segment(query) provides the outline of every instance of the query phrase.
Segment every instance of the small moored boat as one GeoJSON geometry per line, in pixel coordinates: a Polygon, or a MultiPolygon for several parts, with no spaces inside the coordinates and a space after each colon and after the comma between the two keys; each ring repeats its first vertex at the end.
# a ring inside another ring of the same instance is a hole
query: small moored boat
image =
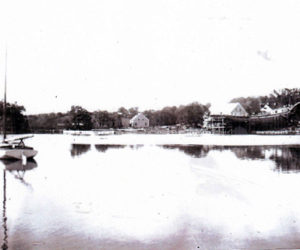
{"type": "Polygon", "coordinates": [[[22,160],[22,163],[25,164],[27,163],[27,159],[32,159],[37,153],[38,152],[31,147],[25,146],[24,140],[33,137],[33,135],[27,135],[19,137],[16,137],[8,139],[6,137],[6,99],[7,79],[6,75],[7,69],[7,53],[6,51],[5,62],[5,71],[4,92],[3,113],[3,140],[1,144],[0,142],[0,159],[9,159],[22,160]]]}
{"type": "Polygon", "coordinates": [[[33,137],[33,135],[29,135],[29,136],[16,137],[11,139],[5,139],[0,145],[0,158],[3,159],[13,159],[20,160],[24,161],[28,159],[32,159],[37,153],[38,152],[31,147],[25,145],[24,140],[25,139],[33,137]]]}

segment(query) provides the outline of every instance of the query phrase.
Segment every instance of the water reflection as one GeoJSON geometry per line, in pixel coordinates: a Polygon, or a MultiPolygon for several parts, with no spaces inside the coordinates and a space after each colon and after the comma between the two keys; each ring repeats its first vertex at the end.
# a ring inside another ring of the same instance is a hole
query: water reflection
{"type": "Polygon", "coordinates": [[[276,170],[283,172],[300,172],[300,146],[223,146],[183,145],[164,145],[163,148],[168,149],[177,149],[181,151],[190,156],[197,158],[202,158],[207,156],[210,151],[230,151],[234,153],[237,158],[244,160],[270,160],[274,161],[276,166],[276,170]]]}
{"type": "Polygon", "coordinates": [[[186,154],[196,158],[200,158],[205,157],[210,150],[209,146],[197,145],[163,145],[162,147],[166,149],[178,149],[178,150],[183,152],[186,153],[186,154]]]}
{"type": "Polygon", "coordinates": [[[279,149],[277,148],[274,149],[271,156],[269,158],[274,161],[275,161],[276,165],[276,169],[279,171],[288,172],[299,172],[300,170],[300,147],[293,146],[291,147],[284,147],[279,149]]]}
{"type": "Polygon", "coordinates": [[[217,151],[229,150],[235,154],[237,158],[241,159],[245,159],[258,160],[265,159],[265,152],[266,148],[258,146],[214,146],[210,149],[213,150],[219,150],[217,151]]]}
{"type": "MultiPolygon", "coordinates": [[[[40,167],[26,173],[25,180],[33,186],[32,192],[13,176],[19,172],[5,170],[7,179],[6,206],[1,205],[7,213],[1,213],[3,223],[0,227],[0,245],[7,246],[11,249],[116,249],[120,250],[137,249],[250,249],[299,248],[300,218],[300,203],[297,198],[300,193],[300,174],[279,174],[273,171],[275,166],[291,169],[298,165],[299,147],[226,147],[192,146],[154,146],[151,140],[146,145],[130,146],[88,145],[82,154],[77,157],[71,157],[70,151],[71,147],[70,140],[60,136],[37,135],[32,144],[39,149],[38,162],[40,167]]],[[[95,143],[108,143],[104,139],[95,143]]],[[[137,140],[133,138],[129,142],[133,143],[137,140]]],[[[1,192],[0,199],[4,197],[1,192]]]]}
{"type": "Polygon", "coordinates": [[[31,185],[25,181],[24,176],[25,178],[25,172],[29,170],[31,170],[37,167],[37,162],[33,159],[29,159],[26,164],[22,164],[22,161],[18,160],[2,160],[3,164],[5,165],[5,169],[14,175],[14,177],[20,181],[20,182],[29,187],[31,187],[31,185]]]}
{"type": "Polygon", "coordinates": [[[3,196],[2,209],[3,209],[2,213],[2,217],[3,235],[3,242],[1,246],[2,249],[8,249],[8,241],[7,228],[7,224],[6,207],[6,171],[4,168],[3,173],[3,196]]]}
{"type": "Polygon", "coordinates": [[[142,144],[137,144],[135,145],[129,145],[130,148],[133,149],[137,150],[142,148],[143,147],[145,146],[142,144]]]}
{"type": "Polygon", "coordinates": [[[1,160],[5,167],[3,170],[3,193],[2,212],[2,216],[3,238],[3,242],[1,246],[2,249],[4,250],[8,249],[8,240],[7,213],[7,209],[6,205],[7,199],[6,193],[7,195],[7,186],[6,173],[7,171],[13,174],[16,179],[17,179],[27,186],[31,186],[24,180],[25,172],[32,169],[37,168],[37,164],[35,160],[31,160],[26,162],[25,166],[20,160],[1,160]]]}
{"type": "Polygon", "coordinates": [[[105,152],[109,149],[121,149],[126,147],[125,145],[121,145],[113,144],[115,145],[103,144],[97,144],[96,146],[95,144],[95,149],[96,147],[97,151],[101,152],[105,152]]]}
{"type": "Polygon", "coordinates": [[[71,155],[72,157],[79,156],[83,154],[88,152],[91,148],[91,145],[89,144],[72,144],[71,147],[71,155]]]}
{"type": "MultiPolygon", "coordinates": [[[[107,150],[112,149],[122,149],[126,147],[128,147],[131,149],[139,149],[143,147],[145,145],[140,144],[134,145],[130,145],[112,144],[94,144],[95,148],[98,152],[105,153],[107,150]]],[[[72,157],[79,156],[80,156],[86,153],[92,149],[92,148],[91,144],[71,144],[71,147],[70,152],[72,157]]]]}

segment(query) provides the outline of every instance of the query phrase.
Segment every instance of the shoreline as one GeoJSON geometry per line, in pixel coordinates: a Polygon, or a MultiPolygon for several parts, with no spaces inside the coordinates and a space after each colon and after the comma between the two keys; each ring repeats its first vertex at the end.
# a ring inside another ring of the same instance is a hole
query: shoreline
{"type": "Polygon", "coordinates": [[[230,146],[266,146],[295,145],[300,146],[300,135],[227,135],[205,134],[135,134],[121,134],[123,135],[87,136],[64,135],[74,144],[88,144],[111,145],[195,145],[230,146]]]}

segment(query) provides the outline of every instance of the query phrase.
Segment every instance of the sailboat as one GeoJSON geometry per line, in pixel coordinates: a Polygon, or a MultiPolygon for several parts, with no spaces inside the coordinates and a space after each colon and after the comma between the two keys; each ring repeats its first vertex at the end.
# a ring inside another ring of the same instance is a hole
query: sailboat
{"type": "Polygon", "coordinates": [[[26,146],[24,142],[25,139],[33,137],[33,135],[28,135],[7,139],[6,136],[6,100],[7,78],[7,53],[6,51],[5,60],[5,79],[4,92],[3,113],[3,140],[1,144],[0,142],[0,159],[22,160],[22,161],[25,165],[27,161],[27,159],[32,159],[37,153],[38,152],[31,147],[26,146]]]}

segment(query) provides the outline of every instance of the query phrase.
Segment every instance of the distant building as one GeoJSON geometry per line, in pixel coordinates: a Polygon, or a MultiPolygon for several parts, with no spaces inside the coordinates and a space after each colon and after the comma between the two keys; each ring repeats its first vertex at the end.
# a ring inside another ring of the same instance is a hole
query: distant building
{"type": "Polygon", "coordinates": [[[262,109],[260,114],[256,115],[252,115],[248,116],[240,104],[236,105],[230,110],[228,105],[224,106],[224,109],[216,109],[212,108],[210,115],[205,118],[204,123],[204,128],[208,131],[213,133],[230,134],[239,134],[254,133],[258,131],[265,131],[287,129],[295,129],[296,127],[300,128],[300,102],[299,102],[290,107],[284,107],[276,109],[271,109],[267,106],[262,109]]]}
{"type": "Polygon", "coordinates": [[[265,106],[261,108],[260,113],[263,114],[272,114],[273,113],[273,109],[271,108],[270,107],[270,106],[266,104],[267,105],[263,105],[265,106]]]}
{"type": "Polygon", "coordinates": [[[280,113],[287,112],[292,108],[292,106],[286,107],[286,106],[275,109],[271,109],[267,104],[262,108],[261,109],[261,114],[276,114],[280,113]]]}
{"type": "Polygon", "coordinates": [[[141,113],[140,113],[136,115],[130,120],[130,126],[134,128],[142,128],[149,127],[149,120],[146,116],[141,113]]]}
{"type": "Polygon", "coordinates": [[[235,116],[239,116],[244,117],[248,116],[248,114],[247,112],[240,103],[229,103],[219,106],[212,106],[210,109],[211,116],[212,115],[218,115],[235,116]]]}
{"type": "Polygon", "coordinates": [[[212,106],[210,109],[210,114],[204,121],[204,127],[207,131],[211,131],[212,133],[233,134],[243,134],[247,133],[247,127],[245,121],[245,119],[249,117],[248,113],[246,111],[240,103],[228,103],[221,106],[212,106]]]}

